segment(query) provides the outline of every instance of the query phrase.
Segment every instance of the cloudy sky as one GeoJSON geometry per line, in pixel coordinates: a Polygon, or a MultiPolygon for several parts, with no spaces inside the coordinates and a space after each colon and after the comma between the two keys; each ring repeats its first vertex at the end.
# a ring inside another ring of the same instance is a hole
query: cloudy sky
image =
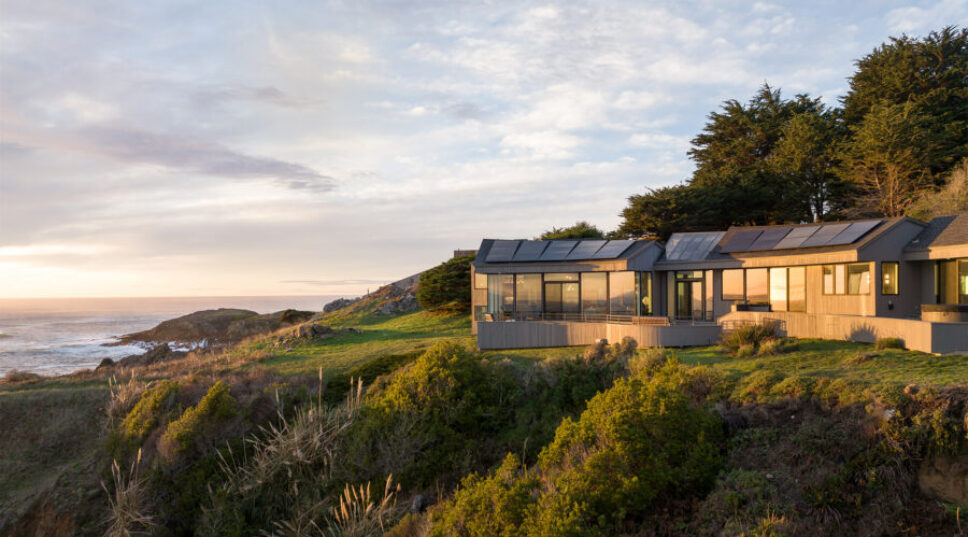
{"type": "Polygon", "coordinates": [[[833,104],[844,93],[853,62],[893,34],[921,35],[945,25],[968,22],[968,0],[792,2],[561,2],[356,1],[242,2],[1,0],[0,5],[0,297],[356,294],[438,263],[456,248],[474,248],[482,237],[526,238],[583,218],[607,230],[616,226],[627,195],[683,180],[693,169],[684,152],[710,112],[727,98],[747,99],[765,81],[789,94],[808,92],[833,104]]]}

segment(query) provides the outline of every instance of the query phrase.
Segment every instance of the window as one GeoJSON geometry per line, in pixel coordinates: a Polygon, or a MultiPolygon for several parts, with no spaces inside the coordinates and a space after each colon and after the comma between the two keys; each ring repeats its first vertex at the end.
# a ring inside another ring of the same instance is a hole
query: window
{"type": "Polygon", "coordinates": [[[746,300],[751,303],[765,303],[769,302],[768,269],[750,269],[746,270],[746,300]]]}
{"type": "Polygon", "coordinates": [[[581,274],[581,300],[582,312],[588,314],[608,314],[607,272],[585,272],[581,274]]]}
{"type": "Polygon", "coordinates": [[[789,311],[802,312],[806,311],[806,267],[790,267],[788,275],[788,295],[789,299],[788,306],[789,311]]]}
{"type": "Polygon", "coordinates": [[[968,304],[968,260],[962,260],[958,262],[959,294],[959,304],[968,304]]]}
{"type": "Polygon", "coordinates": [[[714,316],[714,303],[713,280],[713,271],[709,270],[704,271],[705,277],[705,320],[713,320],[714,316]]]}
{"type": "Polygon", "coordinates": [[[727,269],[722,271],[722,282],[723,284],[721,296],[722,300],[742,300],[745,298],[744,279],[743,269],[727,269]]]}
{"type": "Polygon", "coordinates": [[[579,281],[579,273],[545,273],[544,278],[545,281],[579,281]]]}
{"type": "Polygon", "coordinates": [[[487,305],[487,312],[495,315],[512,314],[514,306],[514,279],[513,275],[507,274],[487,274],[487,292],[488,296],[487,305]]]}
{"type": "Polygon", "coordinates": [[[823,273],[823,294],[828,295],[834,294],[835,287],[834,280],[834,267],[831,265],[826,265],[822,267],[823,273]]]}
{"type": "Polygon", "coordinates": [[[787,311],[787,268],[771,268],[769,273],[770,293],[770,303],[772,311],[787,311]]]}
{"type": "Polygon", "coordinates": [[[630,271],[624,271],[622,272],[609,272],[609,313],[620,315],[634,315],[636,310],[635,297],[635,273],[630,271]]]}
{"type": "Polygon", "coordinates": [[[870,293],[870,265],[866,263],[861,264],[855,264],[847,265],[847,294],[854,295],[866,295],[870,293]]]}
{"type": "Polygon", "coordinates": [[[647,316],[652,314],[652,276],[651,272],[639,272],[639,286],[640,304],[639,315],[647,316]]]}
{"type": "Polygon", "coordinates": [[[474,289],[487,289],[487,274],[475,273],[474,282],[474,289]]]}
{"type": "Polygon", "coordinates": [[[882,280],[881,284],[881,295],[895,295],[899,294],[898,282],[899,264],[896,262],[882,262],[881,265],[882,280]]]}
{"type": "Polygon", "coordinates": [[[542,279],[541,274],[517,274],[515,282],[516,302],[515,311],[518,313],[540,313],[542,310],[542,296],[541,292],[542,284],[542,279]]]}
{"type": "Polygon", "coordinates": [[[677,279],[699,279],[703,278],[703,271],[679,271],[675,273],[677,279]]]}

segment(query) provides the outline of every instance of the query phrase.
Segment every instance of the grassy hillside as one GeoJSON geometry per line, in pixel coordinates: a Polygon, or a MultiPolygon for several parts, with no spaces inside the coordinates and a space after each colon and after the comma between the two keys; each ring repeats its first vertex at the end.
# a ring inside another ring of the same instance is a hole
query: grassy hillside
{"type": "MultiPolygon", "coordinates": [[[[534,464],[563,418],[577,420],[587,400],[626,376],[648,384],[655,367],[671,358],[684,372],[671,374],[693,400],[729,408],[750,427],[721,445],[726,461],[714,486],[706,482],[694,498],[662,505],[666,519],[653,521],[675,534],[703,534],[719,526],[729,535],[768,535],[752,531],[759,525],[796,530],[839,527],[823,515],[831,509],[854,525],[895,500],[856,484],[868,472],[905,464],[903,477],[883,477],[913,503],[896,520],[911,532],[921,522],[949,529],[944,511],[916,492],[916,458],[932,454],[935,444],[955,451],[965,432],[937,436],[936,431],[954,431],[968,374],[968,356],[941,357],[897,349],[875,350],[873,345],[837,341],[799,340],[783,354],[736,357],[716,346],[639,352],[631,355],[596,354],[583,347],[476,352],[468,315],[441,315],[421,311],[392,315],[376,313],[380,301],[365,301],[323,316],[318,322],[335,329],[328,337],[294,337],[290,328],[214,354],[195,353],[173,361],[105,372],[89,372],[23,384],[0,384],[0,533],[14,520],[22,520],[16,531],[57,535],[101,533],[109,502],[98,483],[110,482],[109,463],[114,456],[129,465],[138,446],[144,448],[149,476],[146,503],[158,519],[183,521],[165,535],[184,535],[194,523],[229,523],[205,519],[201,506],[232,518],[235,535],[256,535],[284,513],[326,521],[325,511],[303,512],[286,504],[263,506],[261,498],[281,492],[290,478],[275,476],[281,489],[257,488],[243,494],[224,481],[219,450],[248,438],[277,454],[264,459],[272,467],[285,456],[310,477],[325,467],[317,497],[293,496],[293,501],[332,505],[333,495],[347,483],[379,483],[392,473],[404,482],[399,501],[405,503],[419,494],[438,503],[452,497],[461,476],[473,471],[485,477],[508,451],[521,455],[524,468],[534,464]],[[350,420],[336,430],[323,462],[306,455],[306,427],[320,419],[350,420]],[[893,404],[907,408],[903,427],[872,429],[864,404],[875,410],[893,404]],[[179,384],[176,392],[148,414],[135,410],[139,401],[165,378],[179,384]],[[231,388],[224,415],[201,410],[201,399],[219,379],[231,388]],[[919,438],[871,463],[861,454],[895,441],[891,433],[919,438]],[[369,391],[341,414],[350,376],[365,377],[369,391]],[[144,433],[117,441],[125,416],[152,417],[144,433]],[[176,421],[188,440],[188,451],[175,451],[162,440],[176,421]],[[802,455],[819,460],[856,459],[848,470],[802,462],[802,455]],[[471,350],[454,363],[446,361],[441,342],[471,350]],[[699,500],[712,513],[704,519],[689,514],[699,500]],[[110,376],[118,376],[131,390],[108,390],[110,376]],[[319,371],[328,383],[325,398],[317,395],[319,371]],[[431,366],[421,354],[432,349],[441,361],[431,366]],[[419,455],[432,447],[444,466],[419,455]],[[849,433],[861,427],[865,431],[862,443],[849,433]],[[443,383],[423,395],[421,384],[443,383]],[[931,511],[930,518],[918,519],[917,508],[931,511]],[[946,417],[941,430],[936,422],[939,408],[946,417]],[[228,497],[209,496],[223,486],[228,497]],[[921,391],[904,390],[909,384],[921,385],[921,391]],[[318,397],[327,411],[317,410],[318,397]]],[[[238,479],[266,470],[240,463],[238,479]]],[[[551,476],[563,470],[549,465],[551,476]]]]}

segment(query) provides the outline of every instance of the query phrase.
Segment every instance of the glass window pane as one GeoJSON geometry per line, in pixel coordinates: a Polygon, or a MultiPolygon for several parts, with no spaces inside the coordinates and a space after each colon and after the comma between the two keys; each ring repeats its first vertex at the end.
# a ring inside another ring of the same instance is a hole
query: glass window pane
{"type": "Polygon", "coordinates": [[[544,277],[545,281],[579,281],[579,273],[545,273],[544,277]]]}
{"type": "Polygon", "coordinates": [[[773,311],[787,311],[787,268],[771,268],[769,273],[770,291],[770,304],[773,311]]]}
{"type": "Polygon", "coordinates": [[[705,288],[705,320],[713,320],[714,312],[713,273],[710,269],[704,272],[705,276],[705,280],[704,284],[705,288]]]}
{"type": "Polygon", "coordinates": [[[513,313],[514,301],[514,279],[513,275],[507,274],[487,274],[488,301],[487,306],[487,312],[496,315],[513,313]]]}
{"type": "Polygon", "coordinates": [[[968,260],[963,260],[958,262],[959,294],[959,304],[968,304],[968,260]]]}
{"type": "Polygon", "coordinates": [[[752,303],[765,303],[769,302],[768,287],[768,269],[748,269],[746,272],[746,301],[752,303]]]}
{"type": "Polygon", "coordinates": [[[789,302],[788,307],[789,311],[806,312],[805,304],[806,300],[806,267],[791,267],[789,270],[789,280],[788,284],[789,302]]]}
{"type": "Polygon", "coordinates": [[[870,271],[869,264],[852,264],[847,266],[847,293],[853,295],[864,295],[869,294],[870,288],[870,271]]]}
{"type": "Polygon", "coordinates": [[[835,293],[834,274],[834,267],[831,265],[824,265],[823,268],[823,294],[831,295],[835,293]]]}
{"type": "Polygon", "coordinates": [[[679,279],[702,279],[703,275],[702,271],[678,271],[675,276],[679,279]]]}
{"type": "Polygon", "coordinates": [[[846,290],[846,265],[834,265],[834,276],[835,294],[845,294],[846,290]]]}
{"type": "Polygon", "coordinates": [[[898,295],[898,263],[894,262],[884,262],[881,264],[882,274],[882,287],[881,291],[882,295],[898,295]]]}
{"type": "Polygon", "coordinates": [[[579,313],[580,311],[579,283],[561,283],[562,293],[562,309],[564,313],[579,313]]]}
{"type": "Polygon", "coordinates": [[[743,269],[728,269],[722,271],[722,294],[721,296],[723,300],[742,300],[744,297],[744,292],[743,269]]]}
{"type": "Polygon", "coordinates": [[[487,274],[475,273],[474,284],[474,289],[487,289],[487,274]]]}
{"type": "Polygon", "coordinates": [[[652,283],[651,272],[641,272],[639,275],[640,310],[639,315],[647,316],[652,314],[652,283]]]}
{"type": "Polygon", "coordinates": [[[586,272],[581,274],[581,292],[582,312],[592,314],[608,314],[607,278],[607,273],[603,272],[586,272]]]}
{"type": "Polygon", "coordinates": [[[516,313],[539,313],[542,309],[542,295],[541,291],[542,283],[541,274],[516,274],[516,313]]]}
{"type": "Polygon", "coordinates": [[[609,297],[610,301],[609,314],[628,315],[634,315],[636,310],[635,295],[635,281],[634,277],[635,273],[630,271],[625,271],[621,272],[609,272],[609,297]]]}

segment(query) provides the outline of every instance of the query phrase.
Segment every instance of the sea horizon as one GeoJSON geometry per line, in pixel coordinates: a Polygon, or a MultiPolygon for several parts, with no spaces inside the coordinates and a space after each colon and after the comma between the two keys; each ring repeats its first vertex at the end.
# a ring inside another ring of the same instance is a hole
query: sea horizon
{"type": "Polygon", "coordinates": [[[95,367],[105,358],[117,359],[130,355],[143,353],[146,349],[133,345],[105,347],[122,335],[151,328],[163,321],[197,311],[222,308],[248,309],[262,314],[287,309],[321,311],[324,305],[342,295],[253,295],[246,296],[130,297],[14,298],[0,298],[0,377],[13,369],[48,375],[59,375],[95,367]]]}

